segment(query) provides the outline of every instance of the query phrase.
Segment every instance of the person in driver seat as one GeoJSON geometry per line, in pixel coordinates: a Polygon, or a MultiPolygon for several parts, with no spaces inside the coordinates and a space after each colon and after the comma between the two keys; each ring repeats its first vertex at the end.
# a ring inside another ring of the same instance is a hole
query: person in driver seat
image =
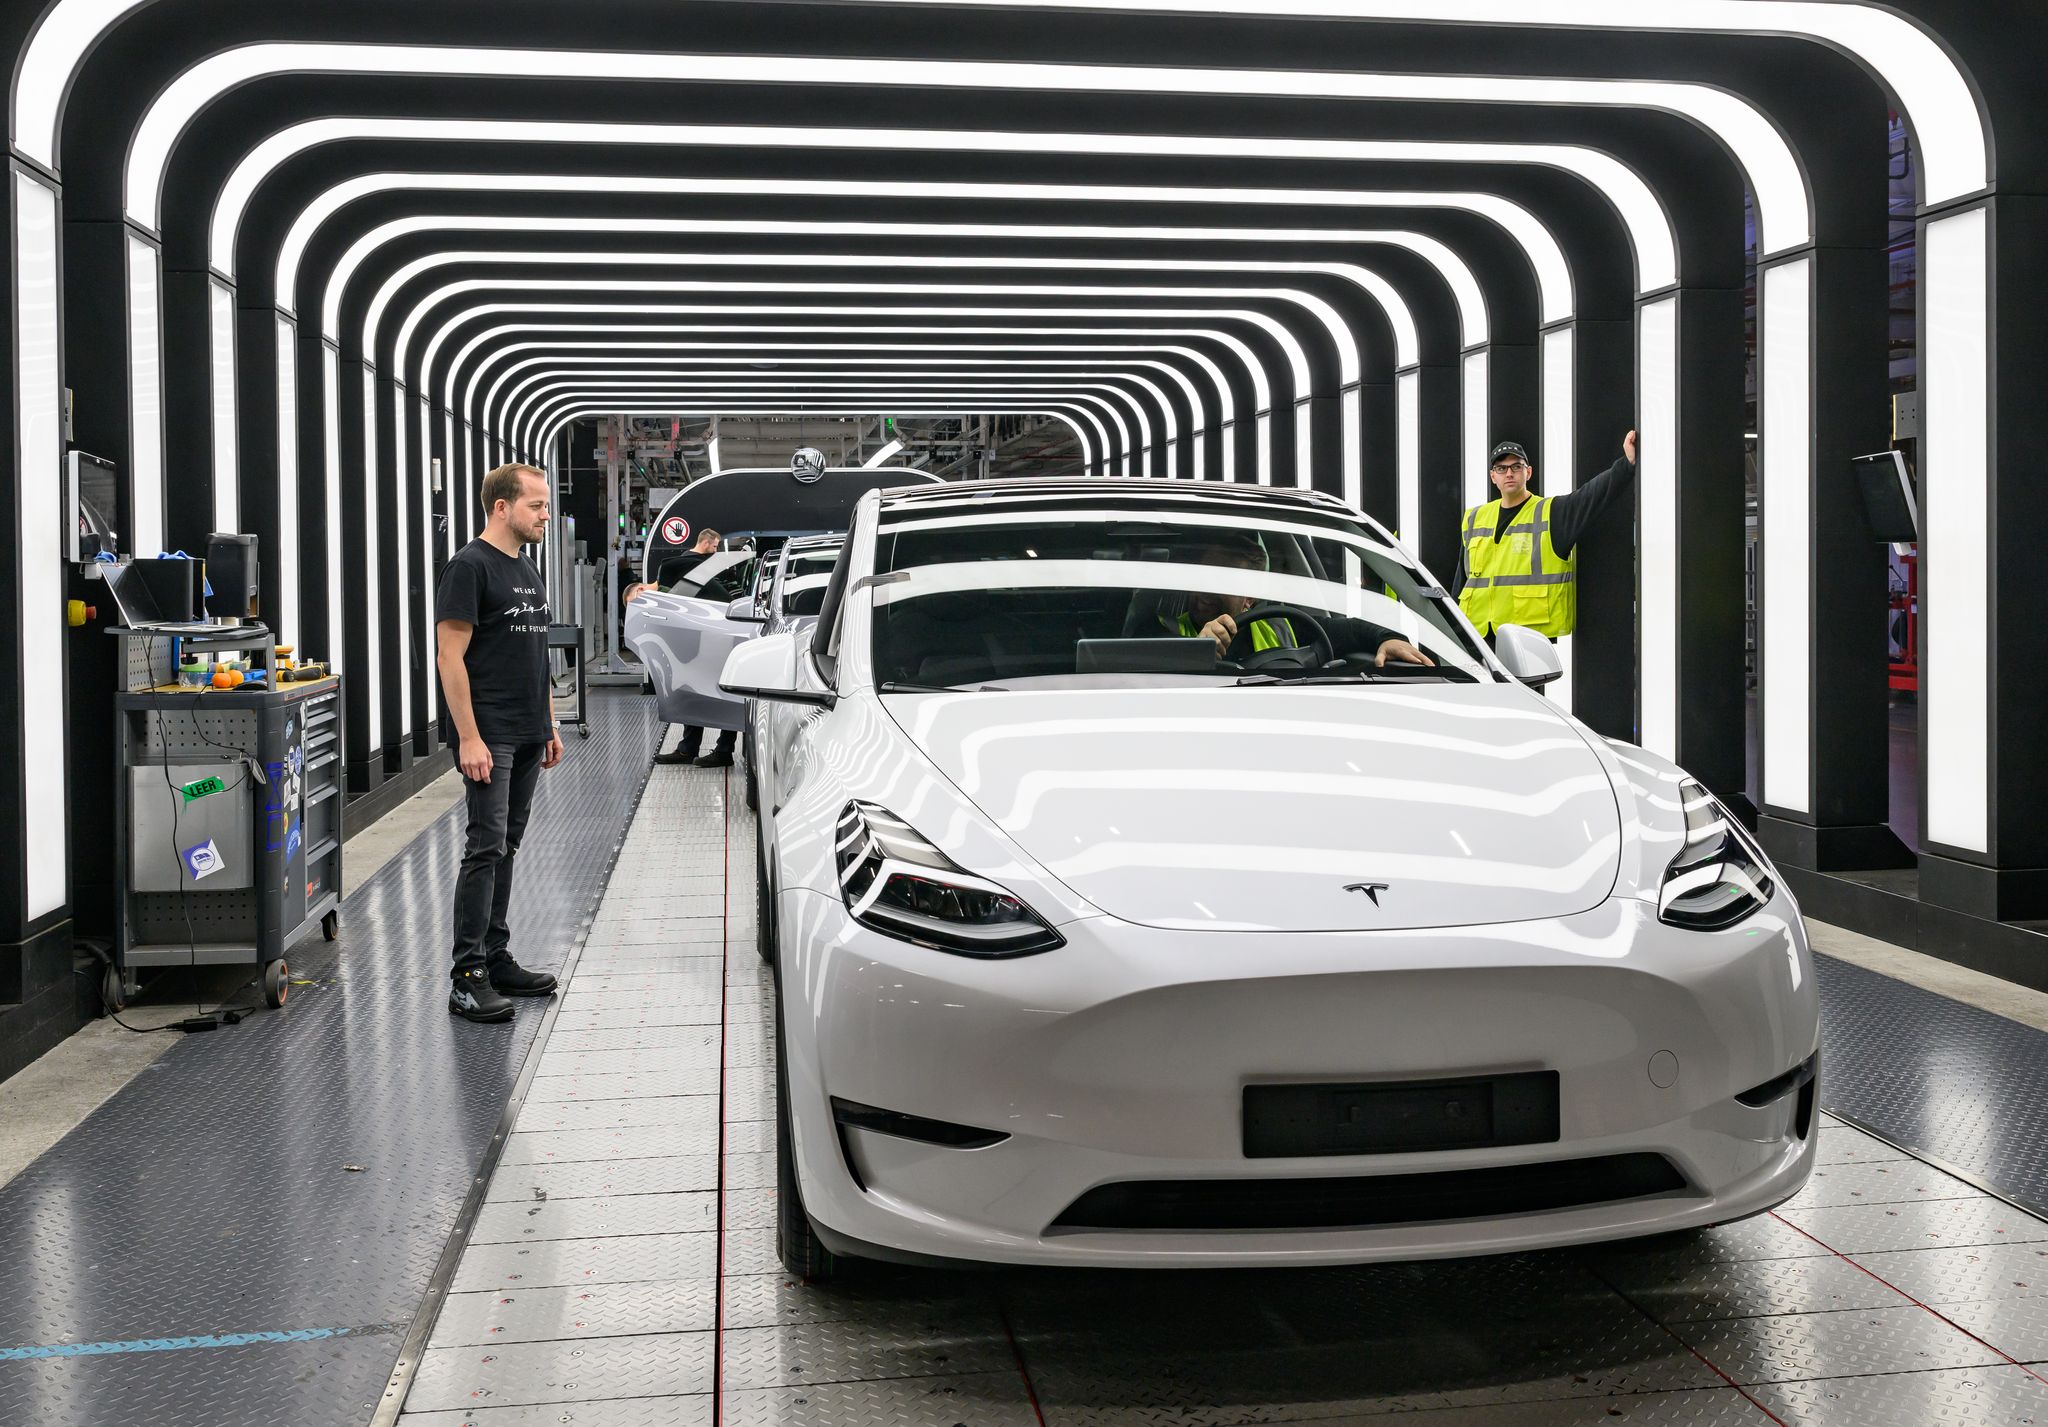
{"type": "MultiPolygon", "coordinates": [[[[1219,658],[1225,658],[1238,633],[1237,619],[1256,603],[1248,597],[1200,592],[1186,592],[1184,609],[1175,617],[1162,610],[1157,617],[1163,630],[1186,637],[1205,636],[1216,642],[1219,658]]],[[[1257,538],[1249,535],[1220,534],[1197,555],[1197,563],[1249,570],[1267,570],[1269,558],[1257,538]]],[[[1249,629],[1253,653],[1268,649],[1300,647],[1288,619],[1254,620],[1249,629]]]]}
{"type": "MultiPolygon", "coordinates": [[[[1219,658],[1225,658],[1239,631],[1237,620],[1258,602],[1246,597],[1187,591],[1185,608],[1175,617],[1162,608],[1157,618],[1161,628],[1185,637],[1207,636],[1217,644],[1219,658]]],[[[1333,653],[1372,652],[1377,666],[1393,662],[1430,666],[1436,662],[1398,633],[1367,621],[1331,617],[1325,627],[1333,638],[1333,653]]],[[[1260,571],[1270,568],[1268,553],[1255,535],[1221,532],[1197,555],[1197,563],[1260,571]]],[[[1249,630],[1253,654],[1267,649],[1303,647],[1286,616],[1251,621],[1249,630]]]]}

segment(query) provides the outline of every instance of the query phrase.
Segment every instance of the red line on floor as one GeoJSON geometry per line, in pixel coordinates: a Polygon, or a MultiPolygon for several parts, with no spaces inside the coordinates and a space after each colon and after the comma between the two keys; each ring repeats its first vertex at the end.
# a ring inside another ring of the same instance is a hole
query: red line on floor
{"type": "Polygon", "coordinates": [[[2008,1354],[2001,1348],[1959,1324],[1933,1307],[1918,1299],[1848,1255],[1836,1249],[1809,1231],[1785,1218],[1774,1210],[1770,1215],[1837,1257],[1965,1336],[1978,1343],[2037,1380],[2048,1382],[2040,1373],[2008,1354]]]}
{"type": "Polygon", "coordinates": [[[718,1068],[719,1127],[716,1174],[717,1214],[717,1238],[712,1398],[714,1427],[722,1423],[722,1352],[725,1323],[724,1303],[726,1228],[725,1200],[726,1146],[727,1031],[729,1018],[730,864],[730,767],[722,773],[723,783],[720,801],[722,842],[720,991],[721,1007],[718,1068]]]}
{"type": "Polygon", "coordinates": [[[1588,1266],[1588,1271],[1632,1308],[1665,1333],[1730,1387],[1736,1391],[1779,1427],[1790,1427],[1757,1397],[1682,1336],[1670,1325],[1665,1323],[1617,1285],[1596,1267],[1588,1266]]]}
{"type": "Polygon", "coordinates": [[[998,1312],[1035,1417],[1040,1427],[1046,1427],[1046,1420],[1023,1354],[1017,1339],[1006,1307],[998,1297],[997,1305],[998,1312]]]}

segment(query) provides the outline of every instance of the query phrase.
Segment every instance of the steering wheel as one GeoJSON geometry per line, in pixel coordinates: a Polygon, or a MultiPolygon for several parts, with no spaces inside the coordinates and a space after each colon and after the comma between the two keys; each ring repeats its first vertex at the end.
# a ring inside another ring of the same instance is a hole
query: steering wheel
{"type": "Polygon", "coordinates": [[[1334,659],[1334,645],[1328,632],[1317,616],[1300,607],[1282,603],[1264,603],[1255,605],[1236,617],[1237,633],[1230,646],[1229,658],[1246,672],[1272,668],[1318,669],[1334,659]],[[1278,616],[1285,617],[1295,624],[1297,636],[1304,625],[1310,635],[1310,641],[1292,648],[1281,647],[1250,652],[1252,623],[1278,616]],[[1241,648],[1248,652],[1240,655],[1241,648]]]}

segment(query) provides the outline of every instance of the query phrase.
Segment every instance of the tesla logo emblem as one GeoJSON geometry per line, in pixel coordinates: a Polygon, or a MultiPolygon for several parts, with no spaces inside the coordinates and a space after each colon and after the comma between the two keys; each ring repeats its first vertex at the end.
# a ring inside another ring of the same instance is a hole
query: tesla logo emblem
{"type": "Polygon", "coordinates": [[[1379,900],[1379,893],[1390,889],[1390,884],[1359,882],[1346,885],[1345,890],[1349,892],[1357,892],[1365,894],[1376,908],[1380,905],[1379,900]]]}

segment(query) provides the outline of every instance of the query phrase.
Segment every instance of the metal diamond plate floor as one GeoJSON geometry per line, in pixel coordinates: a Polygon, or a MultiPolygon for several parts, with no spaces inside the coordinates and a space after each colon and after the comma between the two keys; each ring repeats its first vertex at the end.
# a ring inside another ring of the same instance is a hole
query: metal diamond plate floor
{"type": "MultiPolygon", "coordinates": [[[[297,985],[287,1008],[178,1044],[0,1192],[0,1252],[9,1291],[0,1300],[0,1422],[15,1427],[132,1422],[158,1427],[363,1423],[375,1408],[545,1009],[525,1002],[512,1025],[479,1026],[453,1020],[445,1009],[451,895],[463,824],[458,806],[346,899],[340,941],[301,943],[291,958],[297,985]]],[[[516,953],[536,967],[562,966],[603,890],[607,866],[641,790],[658,729],[648,699],[600,690],[591,693],[593,737],[570,739],[566,764],[542,777],[512,908],[516,953]]]]}
{"type": "MultiPolygon", "coordinates": [[[[240,1161],[196,1188],[247,1213],[177,1209],[188,1243],[120,1218],[116,1192],[167,1195],[206,1168],[206,1154],[149,1137],[140,1156],[98,1139],[102,1185],[72,1204],[77,1162],[0,1225],[27,1253],[32,1288],[10,1307],[18,1344],[229,1333],[266,1323],[348,1330],[308,1341],[215,1341],[90,1357],[0,1357],[0,1422],[384,1422],[399,1405],[382,1390],[500,1107],[512,1096],[511,1133],[451,1246],[452,1270],[403,1389],[404,1427],[830,1425],[1222,1427],[1250,1423],[1354,1424],[1405,1413],[1432,1427],[1769,1424],[1791,1427],[2048,1427],[2048,1224],[1942,1167],[2026,1200],[2035,1194],[2048,1036],[1825,959],[1827,1102],[1877,1133],[1825,1117],[1818,1173],[1778,1212],[1712,1231],[1592,1250],[1342,1270],[1180,1273],[930,1272],[874,1266],[830,1287],[792,1282],[774,1262],[773,984],[753,952],[753,827],[731,772],[652,768],[602,899],[530,911],[589,929],[553,1018],[519,1081],[521,1043],[485,1066],[461,1059],[453,1029],[414,1014],[397,975],[357,969],[328,989],[341,1045],[267,1067],[307,1101],[304,1116],[271,1115],[264,1137],[213,1133],[240,1161]],[[341,1144],[398,1190],[312,1202],[341,1144]],[[350,1096],[346,1126],[387,1118],[375,1137],[322,1123],[338,1083],[350,1096]],[[210,1255],[251,1282],[209,1272],[210,1255]]],[[[607,790],[610,822],[583,829],[600,867],[634,798],[626,785],[607,790]]],[[[406,898],[445,884],[445,850],[409,853],[406,898]]],[[[652,733],[629,703],[609,737],[643,751],[652,733]]],[[[201,1077],[167,1093],[205,1095],[216,1116],[230,1092],[201,1077]]],[[[162,1101],[149,1108],[196,1135],[200,1110],[162,1101]]]]}

